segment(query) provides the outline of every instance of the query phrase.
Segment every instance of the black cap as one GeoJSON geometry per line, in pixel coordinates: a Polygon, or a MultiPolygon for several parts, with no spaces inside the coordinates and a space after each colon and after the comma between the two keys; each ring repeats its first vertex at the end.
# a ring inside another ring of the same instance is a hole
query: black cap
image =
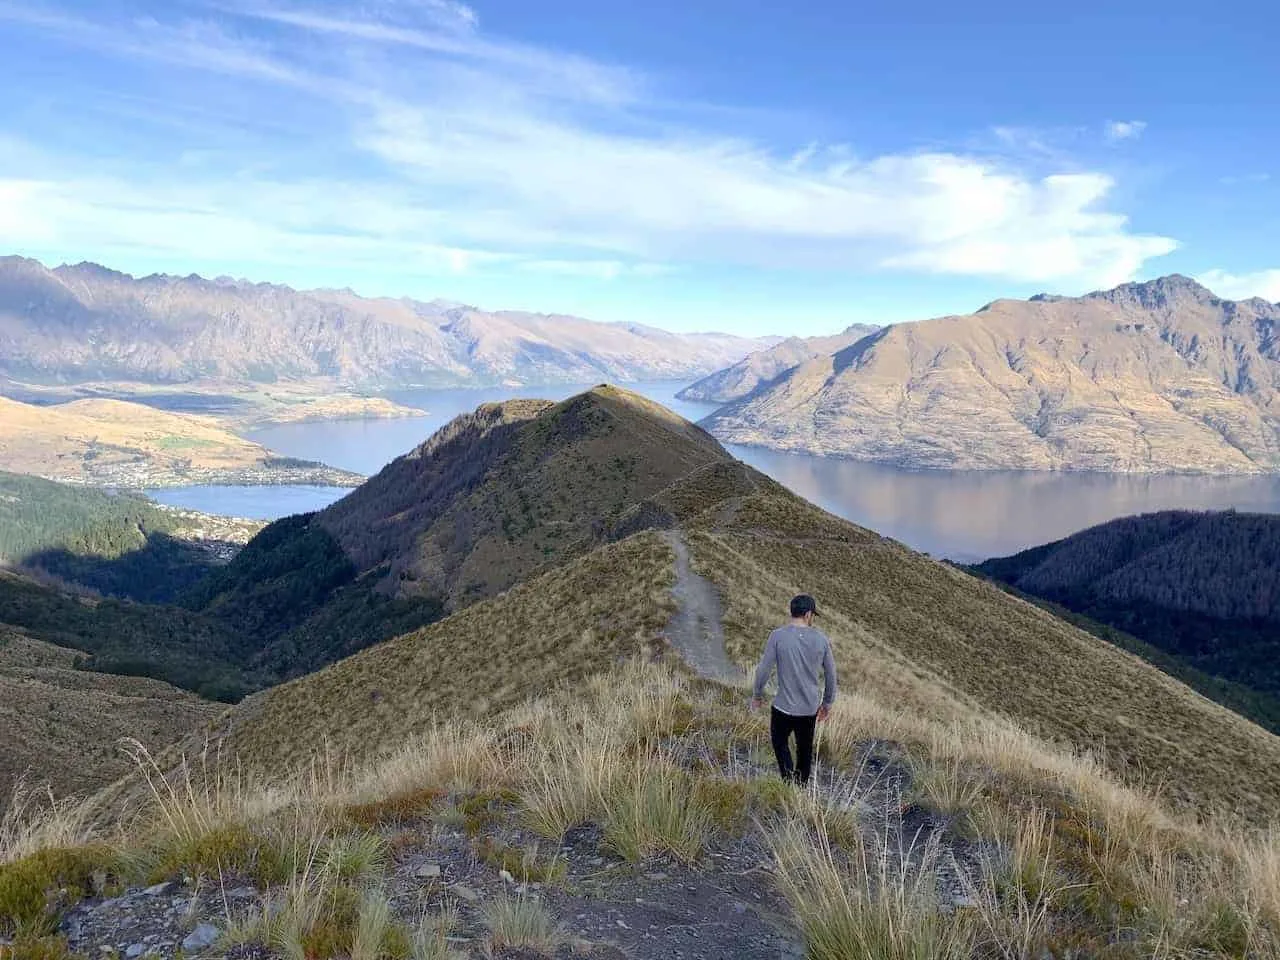
{"type": "Polygon", "coordinates": [[[801,594],[792,598],[790,602],[790,613],[793,618],[800,618],[810,613],[818,617],[816,602],[813,597],[807,594],[801,594]]]}

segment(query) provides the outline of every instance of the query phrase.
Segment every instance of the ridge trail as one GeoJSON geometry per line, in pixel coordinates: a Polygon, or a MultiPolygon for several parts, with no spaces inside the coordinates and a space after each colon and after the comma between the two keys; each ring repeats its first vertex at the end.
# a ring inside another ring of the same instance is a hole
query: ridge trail
{"type": "Polygon", "coordinates": [[[719,598],[712,584],[692,570],[687,544],[678,528],[662,531],[675,556],[676,581],[672,588],[672,594],[679,607],[666,627],[666,635],[691,668],[700,676],[736,687],[743,686],[746,673],[728,657],[725,647],[719,598]]]}

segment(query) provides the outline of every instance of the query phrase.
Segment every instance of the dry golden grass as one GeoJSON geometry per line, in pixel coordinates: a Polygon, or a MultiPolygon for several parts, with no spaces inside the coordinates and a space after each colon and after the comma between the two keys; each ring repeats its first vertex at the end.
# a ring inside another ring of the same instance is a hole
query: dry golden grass
{"type": "Polygon", "coordinates": [[[227,709],[159,681],[74,670],[76,652],[0,629],[0,755],[0,813],[17,782],[29,771],[37,771],[59,797],[94,790],[129,772],[129,760],[115,746],[125,736],[139,736],[162,747],[202,728],[227,709]]]}
{"type": "Polygon", "coordinates": [[[363,757],[401,743],[446,718],[483,718],[564,683],[578,682],[651,650],[673,609],[669,591],[673,576],[670,550],[658,535],[646,534],[601,549],[419,631],[366,650],[321,671],[250,698],[232,712],[224,750],[261,769],[280,769],[313,755],[316,744],[326,744],[333,753],[363,757]]]}
{"type": "Polygon", "coordinates": [[[0,456],[6,469],[61,480],[108,483],[174,483],[195,471],[233,474],[249,470],[265,470],[273,454],[263,446],[235,435],[211,417],[166,412],[143,404],[103,399],[79,400],[51,406],[36,406],[0,397],[0,456]]]}
{"type": "MultiPolygon", "coordinates": [[[[436,723],[383,759],[339,764],[325,753],[262,778],[228,765],[208,771],[197,758],[179,770],[160,770],[138,755],[150,775],[151,799],[138,815],[96,836],[64,808],[65,825],[8,829],[24,870],[38,848],[116,837],[127,861],[146,874],[216,878],[229,869],[269,886],[263,908],[238,922],[234,937],[268,944],[287,957],[327,948],[354,953],[441,957],[447,945],[433,921],[414,930],[389,914],[379,890],[389,859],[386,841],[351,821],[349,810],[398,796],[450,796],[464,818],[485,807],[477,823],[480,858],[550,880],[556,862],[491,841],[483,834],[494,816],[535,824],[558,842],[567,826],[592,821],[625,857],[671,854],[701,869],[706,841],[745,828],[726,804],[752,811],[745,824],[774,849],[779,879],[815,957],[977,957],[1105,956],[1126,960],[1154,957],[1244,957],[1273,960],[1279,932],[1276,834],[1249,832],[1224,822],[1201,826],[1120,783],[1104,766],[1079,755],[1065,754],[998,719],[943,723],[862,696],[839,702],[823,734],[842,773],[857,778],[847,759],[856,743],[897,741],[916,778],[965,784],[934,790],[970,801],[970,778],[984,785],[969,819],[989,854],[968,870],[971,908],[947,912],[937,898],[937,879],[951,852],[943,837],[895,835],[858,818],[865,796],[820,790],[776,790],[780,782],[725,759],[709,769],[676,759],[675,743],[726,745],[739,753],[760,744],[764,718],[746,715],[740,697],[650,664],[633,662],[568,690],[557,690],[480,722],[436,723]]],[[[521,942],[545,948],[557,925],[524,902],[495,904],[493,947],[521,942]]],[[[442,818],[446,809],[432,805],[423,816],[442,818]]]]}
{"type": "Polygon", "coordinates": [[[820,825],[816,832],[792,822],[771,838],[780,886],[795,911],[811,960],[843,960],[854,957],[882,960],[960,960],[974,956],[975,928],[965,913],[940,911],[935,890],[940,849],[934,840],[924,840],[909,869],[906,858],[883,846],[858,844],[851,856],[838,856],[820,825]]]}
{"type": "MultiPolygon", "coordinates": [[[[974,578],[833,517],[779,489],[764,485],[732,508],[704,512],[689,540],[695,568],[718,587],[724,604],[726,641],[732,656],[747,664],[756,659],[770,630],[785,618],[784,601],[797,591],[816,593],[844,681],[844,690],[911,707],[925,717],[963,724],[994,715],[1006,717],[1022,729],[1097,755],[1107,767],[1132,783],[1159,789],[1173,807],[1193,807],[1207,814],[1221,809],[1264,820],[1280,813],[1280,739],[1195,693],[1148,664],[974,578]]],[[[1025,760],[1025,751],[1010,743],[1015,764],[1025,760]]]]}

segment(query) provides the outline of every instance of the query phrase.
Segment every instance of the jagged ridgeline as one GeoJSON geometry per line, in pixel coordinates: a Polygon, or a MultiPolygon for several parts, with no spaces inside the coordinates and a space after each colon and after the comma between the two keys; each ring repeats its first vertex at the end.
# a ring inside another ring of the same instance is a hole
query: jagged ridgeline
{"type": "MultiPolygon", "coordinates": [[[[263,536],[301,557],[344,557],[350,565],[310,623],[344,610],[354,589],[373,604],[439,603],[443,618],[300,679],[251,697],[228,714],[222,729],[223,749],[260,769],[286,769],[309,758],[319,743],[363,757],[393,748],[440,716],[490,716],[570,680],[614,670],[620,660],[653,655],[673,609],[674,557],[666,535],[684,538],[696,570],[718,588],[729,655],[746,664],[754,659],[792,594],[806,589],[819,597],[847,690],[959,725],[998,714],[1046,737],[1099,751],[1114,771],[1133,780],[1159,780],[1174,803],[1272,816],[1280,809],[1280,740],[1137,658],[976,577],[832,516],[735,460],[702,431],[640,397],[604,387],[562,403],[488,406],[453,424],[330,511],[263,536]]],[[[267,610],[278,604],[271,579],[252,587],[244,566],[231,565],[225,592],[207,606],[267,610]]],[[[309,582],[294,565],[279,581],[309,582]]]]}

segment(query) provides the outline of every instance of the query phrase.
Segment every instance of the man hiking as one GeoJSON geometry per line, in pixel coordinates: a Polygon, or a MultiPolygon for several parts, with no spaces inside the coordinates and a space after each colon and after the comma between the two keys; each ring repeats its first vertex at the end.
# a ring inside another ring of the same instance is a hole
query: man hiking
{"type": "Polygon", "coordinates": [[[790,601],[791,622],[774,630],[769,637],[762,659],[756,671],[752,704],[753,709],[761,709],[766,684],[775,670],[778,676],[778,690],[771,709],[771,738],[781,776],[786,781],[807,784],[810,778],[816,722],[825,720],[837,694],[837,675],[830,643],[826,636],[812,626],[818,611],[813,597],[802,593],[790,601]],[[794,766],[789,741],[795,734],[797,751],[794,766]],[[824,689],[819,693],[818,676],[820,669],[824,676],[824,689]]]}

